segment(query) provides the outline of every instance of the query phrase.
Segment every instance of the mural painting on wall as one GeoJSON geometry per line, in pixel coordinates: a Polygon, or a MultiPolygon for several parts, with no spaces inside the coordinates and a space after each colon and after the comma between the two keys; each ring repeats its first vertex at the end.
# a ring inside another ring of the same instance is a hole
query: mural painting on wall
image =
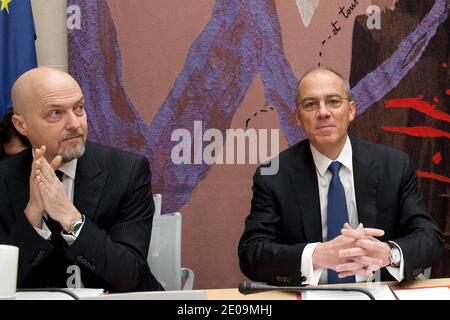
{"type": "MultiPolygon", "coordinates": [[[[149,71],[145,79],[125,75],[130,54],[124,43],[141,43],[134,50],[157,50],[158,42],[144,44],[146,31],[151,39],[158,39],[155,22],[150,19],[143,20],[143,12],[154,12],[163,2],[157,0],[128,5],[125,10],[117,0],[102,0],[92,1],[68,0],[68,5],[79,7],[81,16],[81,27],[69,31],[69,69],[83,87],[90,124],[89,139],[147,156],[151,162],[153,190],[163,195],[163,212],[175,212],[190,202],[195,188],[207,177],[214,165],[205,161],[175,164],[172,160],[173,149],[179,142],[170,138],[179,127],[188,131],[193,143],[199,130],[215,129],[224,136],[232,125],[248,130],[262,117],[278,118],[281,139],[289,146],[306,137],[295,121],[295,86],[302,72],[317,66],[330,66],[350,78],[352,95],[357,104],[357,117],[351,128],[352,133],[372,141],[394,146],[408,153],[416,162],[418,176],[429,209],[445,231],[448,223],[449,175],[448,132],[449,72],[448,59],[450,2],[446,0],[419,0],[339,1],[301,0],[278,1],[202,0],[203,24],[192,18],[192,29],[199,30],[189,41],[179,35],[191,33],[189,13],[195,11],[195,4],[172,0],[165,11],[160,12],[172,29],[176,28],[177,21],[187,24],[175,30],[172,40],[169,32],[161,32],[161,47],[168,43],[176,47],[178,41],[188,46],[179,50],[186,53],[180,65],[171,67],[174,77],[159,104],[149,102],[152,92],[146,82],[170,81],[157,75],[158,66],[152,61],[133,61],[149,71]],[[240,110],[256,82],[260,83],[263,104],[246,112],[240,110]],[[129,93],[134,89],[126,84],[134,82],[144,98],[132,98],[129,93]],[[140,18],[140,26],[132,30],[140,33],[133,36],[127,28],[140,18]],[[341,55],[346,62],[339,66],[341,55]],[[246,115],[237,117],[238,111],[246,115]],[[142,101],[152,106],[147,108],[142,101]]],[[[202,148],[212,142],[204,137],[188,156],[194,158],[202,148]]],[[[170,59],[172,53],[168,52],[162,61],[170,59]]],[[[242,212],[241,224],[247,213],[242,212]]]]}

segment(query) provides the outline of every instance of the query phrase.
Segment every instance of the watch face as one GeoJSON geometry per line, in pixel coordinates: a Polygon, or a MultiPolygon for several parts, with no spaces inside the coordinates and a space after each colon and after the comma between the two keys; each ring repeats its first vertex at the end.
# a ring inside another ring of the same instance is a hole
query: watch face
{"type": "Polygon", "coordinates": [[[82,222],[78,222],[80,223],[75,224],[72,231],[71,230],[72,235],[77,236],[78,232],[80,229],[83,223],[82,222]]]}
{"type": "Polygon", "coordinates": [[[399,249],[397,248],[393,248],[391,251],[390,257],[392,265],[393,264],[397,264],[399,263],[401,259],[401,255],[399,249]]]}
{"type": "Polygon", "coordinates": [[[85,220],[85,219],[84,215],[82,215],[80,220],[74,222],[70,230],[69,229],[69,233],[76,237],[77,237],[79,232],[80,232],[81,227],[82,227],[85,220]]]}

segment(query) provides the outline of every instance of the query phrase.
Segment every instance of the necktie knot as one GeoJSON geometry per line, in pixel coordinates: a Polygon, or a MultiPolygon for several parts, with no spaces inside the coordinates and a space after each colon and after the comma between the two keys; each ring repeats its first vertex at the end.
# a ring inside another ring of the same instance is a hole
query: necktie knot
{"type": "Polygon", "coordinates": [[[341,167],[341,163],[337,161],[333,161],[328,168],[328,170],[330,170],[333,176],[338,176],[341,167]]]}

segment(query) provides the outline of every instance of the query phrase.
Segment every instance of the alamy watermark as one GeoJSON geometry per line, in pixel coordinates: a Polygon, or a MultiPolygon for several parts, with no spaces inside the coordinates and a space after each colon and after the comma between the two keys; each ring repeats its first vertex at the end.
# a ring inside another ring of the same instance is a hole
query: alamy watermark
{"type": "Polygon", "coordinates": [[[81,28],[81,10],[79,6],[77,5],[70,5],[69,7],[68,5],[66,12],[68,16],[66,21],[66,25],[68,29],[68,30],[72,30],[76,29],[80,30],[81,28]]]}
{"type": "MultiPolygon", "coordinates": [[[[77,5],[71,5],[67,7],[66,12],[68,16],[66,21],[66,25],[68,30],[81,29],[81,8],[77,5]]],[[[369,30],[377,29],[381,29],[381,8],[377,5],[369,5],[366,10],[367,20],[366,25],[369,30]]],[[[341,15],[347,19],[349,18],[352,12],[358,6],[358,1],[354,0],[354,2],[348,7],[343,6],[339,8],[338,14],[341,15]]],[[[337,21],[331,22],[333,29],[335,36],[341,28],[338,24],[338,20],[337,21]]]]}
{"type": "Polygon", "coordinates": [[[377,29],[377,30],[381,29],[381,9],[379,6],[375,5],[371,5],[367,7],[366,11],[366,15],[368,16],[367,20],[366,25],[369,30],[377,29]]]}
{"type": "Polygon", "coordinates": [[[194,121],[193,134],[188,129],[182,128],[177,129],[172,132],[171,137],[171,142],[179,142],[171,149],[171,159],[174,164],[192,164],[196,165],[201,164],[253,164],[264,163],[273,158],[266,166],[261,167],[261,175],[273,175],[277,173],[279,168],[279,161],[277,156],[279,152],[279,129],[255,129],[251,128],[246,130],[240,129],[226,129],[224,134],[220,129],[212,128],[203,131],[203,125],[202,121],[194,121]]]}

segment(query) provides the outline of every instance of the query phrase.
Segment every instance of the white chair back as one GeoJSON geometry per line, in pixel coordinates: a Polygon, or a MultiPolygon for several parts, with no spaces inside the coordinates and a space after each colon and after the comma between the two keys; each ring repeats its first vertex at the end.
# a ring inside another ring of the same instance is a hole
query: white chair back
{"type": "Polygon", "coordinates": [[[152,273],[166,290],[192,290],[195,275],[193,271],[187,268],[181,268],[181,243],[182,215],[177,212],[169,214],[161,214],[161,208],[162,198],[160,194],[154,194],[155,212],[153,220],[152,234],[150,244],[149,254],[147,259],[152,273]],[[184,285],[182,287],[182,279],[185,279],[184,285]]]}

